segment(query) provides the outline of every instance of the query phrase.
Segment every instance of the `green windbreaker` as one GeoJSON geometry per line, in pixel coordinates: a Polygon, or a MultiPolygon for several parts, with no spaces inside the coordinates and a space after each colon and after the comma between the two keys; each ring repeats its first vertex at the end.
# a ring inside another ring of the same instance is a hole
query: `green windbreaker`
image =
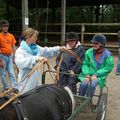
{"type": "Polygon", "coordinates": [[[89,76],[95,75],[97,76],[100,88],[101,89],[103,89],[104,85],[105,87],[106,79],[107,75],[111,72],[114,65],[114,62],[113,57],[110,52],[106,49],[105,49],[107,52],[106,57],[98,69],[94,59],[93,54],[93,48],[90,48],[90,49],[86,51],[85,56],[85,58],[83,62],[82,68],[82,72],[79,76],[78,79],[80,79],[80,81],[83,81],[86,75],[91,75],[89,76]]]}

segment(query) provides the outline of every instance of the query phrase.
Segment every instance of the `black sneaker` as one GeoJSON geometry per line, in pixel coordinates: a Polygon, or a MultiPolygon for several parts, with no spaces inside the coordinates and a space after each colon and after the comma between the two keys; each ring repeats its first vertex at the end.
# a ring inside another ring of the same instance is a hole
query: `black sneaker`
{"type": "Polygon", "coordinates": [[[19,94],[19,90],[17,88],[13,88],[13,92],[17,94],[18,92],[19,94]]]}

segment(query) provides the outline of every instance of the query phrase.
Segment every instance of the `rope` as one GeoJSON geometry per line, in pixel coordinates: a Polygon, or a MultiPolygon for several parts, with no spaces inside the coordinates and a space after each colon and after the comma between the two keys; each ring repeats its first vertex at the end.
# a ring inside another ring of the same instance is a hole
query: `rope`
{"type": "MultiPolygon", "coordinates": [[[[22,90],[24,90],[25,87],[28,81],[28,80],[35,71],[36,70],[46,61],[41,61],[43,62],[38,62],[33,68],[26,76],[22,81],[23,81],[27,78],[28,78],[25,85],[24,85],[22,90]]],[[[15,95],[13,96],[7,101],[2,105],[0,106],[0,110],[4,108],[4,107],[10,103],[19,96],[21,95],[22,91],[17,94],[13,94],[15,95]]],[[[4,93],[0,95],[0,97],[4,97],[5,95],[11,91],[12,91],[13,88],[11,88],[5,92],[4,93]]],[[[46,64],[49,70],[51,70],[51,68],[49,64],[48,63],[47,61],[46,64]]],[[[54,80],[51,74],[50,74],[53,80],[54,80]]],[[[16,84],[18,85],[21,83],[16,84]]],[[[49,71],[49,73],[50,73],[50,72],[49,71]]]]}
{"type": "MultiPolygon", "coordinates": [[[[14,86],[16,87],[17,86],[27,78],[31,78],[30,77],[36,69],[39,69],[37,68],[45,62],[43,60],[42,62],[38,62],[33,68],[25,77],[24,79],[19,82],[19,83],[14,86]]],[[[13,88],[9,88],[8,90],[3,93],[0,94],[0,97],[4,97],[5,95],[13,90],[13,88]]]]}
{"type": "Polygon", "coordinates": [[[82,60],[80,60],[79,56],[74,52],[73,51],[68,49],[64,49],[64,51],[68,52],[68,53],[77,59],[77,62],[78,60],[81,64],[82,62],[82,60]]]}
{"type": "MultiPolygon", "coordinates": [[[[53,77],[51,73],[51,72],[49,72],[50,75],[54,83],[56,84],[57,82],[53,77]]],[[[49,71],[53,71],[52,70],[52,69],[48,63],[47,61],[46,64],[47,66],[49,71]]],[[[53,72],[52,72],[54,76],[56,76],[53,72]]]]}
{"type": "MultiPolygon", "coordinates": [[[[22,92],[26,86],[27,83],[29,79],[34,72],[39,69],[39,67],[46,61],[41,61],[43,62],[38,62],[33,68],[31,71],[31,72],[28,73],[24,79],[24,81],[27,77],[28,78],[26,82],[23,87],[22,91],[19,92],[22,93],[22,92]]],[[[22,81],[23,81],[23,80],[22,79],[22,81]]]]}
{"type": "MultiPolygon", "coordinates": [[[[64,48],[64,53],[66,51],[67,52],[71,55],[76,58],[78,62],[82,63],[82,62],[77,54],[71,50],[69,50],[66,48],[64,48]]],[[[57,73],[56,78],[58,82],[60,79],[60,66],[62,62],[63,58],[63,51],[61,55],[60,61],[57,68],[57,73]]]]}
{"type": "Polygon", "coordinates": [[[60,61],[57,68],[57,73],[56,78],[58,82],[60,79],[60,66],[62,62],[63,58],[63,52],[61,55],[60,61]]]}
{"type": "MultiPolygon", "coordinates": [[[[2,105],[0,106],[0,110],[4,108],[4,107],[10,103],[19,96],[20,96],[26,85],[28,80],[30,77],[35,71],[36,70],[41,66],[39,65],[41,65],[46,61],[41,61],[43,62],[38,62],[33,68],[31,71],[32,72],[29,72],[26,76],[22,81],[23,81],[27,78],[28,78],[25,85],[23,87],[22,91],[16,94],[13,95],[15,96],[13,96],[7,101],[2,105]]],[[[4,93],[0,95],[0,97],[3,97],[13,89],[14,88],[11,88],[4,93]]],[[[17,85],[20,84],[19,82],[17,85]]]]}
{"type": "MultiPolygon", "coordinates": [[[[23,80],[16,85],[17,86],[27,78],[29,79],[30,77],[35,71],[36,70],[41,66],[39,65],[41,65],[46,61],[41,61],[43,62],[38,62],[33,68],[26,76],[23,80]]],[[[13,94],[15,95],[11,97],[13,98],[11,98],[2,105],[0,107],[0,111],[2,109],[11,102],[15,99],[20,95],[22,91],[17,94],[13,94]]],[[[66,51],[70,54],[74,56],[81,64],[82,62],[77,55],[78,54],[76,54],[72,51],[67,49],[63,50],[66,51]]],[[[9,89],[2,94],[0,96],[3,97],[8,93],[14,89],[12,88],[9,89]]],[[[63,57],[63,54],[61,57],[60,63],[58,67],[59,69],[60,67],[60,65],[62,61],[63,57]]],[[[49,70],[51,70],[51,68],[49,64],[48,63],[47,61],[46,63],[47,65],[49,70]]],[[[24,89],[24,88],[26,85],[28,80],[27,79],[25,86],[23,87],[23,91],[24,89]]],[[[49,72],[53,80],[54,80],[50,72],[49,72]]],[[[57,74],[59,74],[60,71],[59,70],[57,74]]],[[[59,75],[57,79],[58,81],[59,79],[59,75]]]]}
{"type": "Polygon", "coordinates": [[[7,101],[2,105],[0,106],[0,110],[1,110],[10,103],[20,95],[20,93],[16,94],[14,94],[14,96],[7,101]]]}

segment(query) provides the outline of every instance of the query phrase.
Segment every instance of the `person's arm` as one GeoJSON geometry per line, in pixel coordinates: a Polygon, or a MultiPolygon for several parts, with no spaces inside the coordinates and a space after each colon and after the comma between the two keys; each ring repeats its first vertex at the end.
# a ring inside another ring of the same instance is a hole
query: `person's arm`
{"type": "Polygon", "coordinates": [[[40,47],[39,45],[40,52],[40,56],[45,56],[43,57],[49,58],[54,57],[54,56],[59,54],[60,52],[60,47],[59,46],[53,47],[40,47]]]}
{"type": "Polygon", "coordinates": [[[15,55],[16,49],[17,49],[15,45],[12,46],[12,50],[13,58],[15,55]]]}
{"type": "Polygon", "coordinates": [[[56,65],[54,67],[56,71],[59,64],[61,56],[61,54],[60,52],[56,58],[56,65]]]}
{"type": "Polygon", "coordinates": [[[109,56],[107,59],[106,57],[105,66],[100,69],[97,70],[95,74],[97,77],[106,75],[111,72],[114,65],[114,61],[112,56],[109,56]]]}
{"type": "Polygon", "coordinates": [[[44,58],[45,60],[45,57],[42,57],[40,56],[41,57],[29,55],[30,54],[26,53],[22,50],[18,48],[18,49],[15,54],[15,62],[18,68],[21,69],[32,69],[35,64],[39,61],[42,61],[43,59],[44,58]]]}
{"type": "Polygon", "coordinates": [[[15,47],[16,42],[15,38],[11,33],[12,44],[11,42],[12,52],[13,58],[14,58],[16,50],[16,45],[15,47]]]}

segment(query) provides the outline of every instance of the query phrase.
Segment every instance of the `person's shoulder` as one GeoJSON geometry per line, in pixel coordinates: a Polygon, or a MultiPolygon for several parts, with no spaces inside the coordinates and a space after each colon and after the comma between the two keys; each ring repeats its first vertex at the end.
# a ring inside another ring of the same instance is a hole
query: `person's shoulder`
{"type": "Polygon", "coordinates": [[[91,57],[93,54],[93,48],[89,48],[89,49],[85,51],[85,55],[91,57]]]}
{"type": "Polygon", "coordinates": [[[93,48],[88,48],[90,49],[86,50],[86,53],[93,52],[93,48]]]}
{"type": "Polygon", "coordinates": [[[76,52],[77,50],[80,54],[80,52],[84,52],[85,54],[85,48],[81,45],[80,45],[76,48],[76,52]]]}
{"type": "Polygon", "coordinates": [[[7,35],[14,37],[14,35],[12,33],[8,32],[7,35]]]}
{"type": "Polygon", "coordinates": [[[20,54],[24,52],[24,51],[20,45],[16,50],[16,54],[20,54]]]}
{"type": "Polygon", "coordinates": [[[105,48],[105,52],[104,52],[107,56],[111,56],[112,54],[109,50],[105,48]]]}
{"type": "Polygon", "coordinates": [[[82,48],[83,49],[84,48],[83,45],[79,45],[77,48],[81,49],[82,48]]]}
{"type": "MultiPolygon", "coordinates": [[[[8,32],[5,34],[10,37],[14,37],[13,34],[12,34],[8,32]]],[[[1,31],[0,33],[0,37],[4,37],[4,35],[1,31]]]]}

